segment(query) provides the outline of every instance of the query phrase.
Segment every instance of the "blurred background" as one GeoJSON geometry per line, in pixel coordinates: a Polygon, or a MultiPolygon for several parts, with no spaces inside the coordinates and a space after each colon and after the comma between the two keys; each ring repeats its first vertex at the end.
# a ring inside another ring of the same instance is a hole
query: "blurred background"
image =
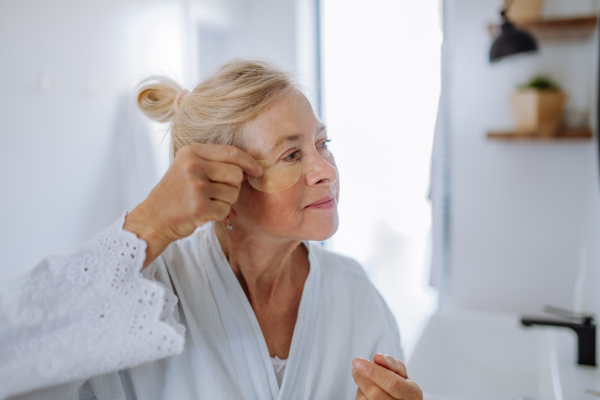
{"type": "MultiPolygon", "coordinates": [[[[508,344],[498,341],[513,334],[521,314],[542,312],[546,304],[581,313],[600,312],[600,204],[597,148],[598,0],[277,0],[128,0],[80,1],[0,0],[0,247],[2,280],[26,272],[49,254],[70,253],[143,200],[169,167],[169,140],[167,126],[146,121],[134,106],[132,95],[138,81],[153,74],[168,74],[189,90],[232,57],[266,57],[297,74],[316,112],[326,123],[340,173],[340,229],[323,245],[358,259],[389,305],[399,324],[406,355],[431,398],[480,398],[471,385],[448,382],[473,371],[510,379],[502,365],[532,365],[536,378],[522,373],[532,385],[506,392],[483,385],[480,393],[497,393],[500,399],[527,393],[530,398],[556,398],[547,393],[536,353],[528,353],[529,340],[548,343],[527,331],[508,344]],[[502,8],[516,25],[534,39],[537,49],[491,60],[492,48],[501,35],[502,8]],[[525,105],[515,96],[525,89],[538,90],[541,76],[560,88],[559,105],[549,113],[558,119],[549,132],[540,120],[540,96],[525,105]],[[481,346],[514,350],[514,358],[496,362],[496,371],[469,350],[459,350],[454,339],[466,344],[482,336],[495,339],[481,346]],[[464,360],[451,379],[440,379],[443,360],[464,360]],[[533,110],[535,126],[523,123],[522,110],[533,110]]],[[[566,341],[575,347],[575,333],[568,331],[566,341]]]]}

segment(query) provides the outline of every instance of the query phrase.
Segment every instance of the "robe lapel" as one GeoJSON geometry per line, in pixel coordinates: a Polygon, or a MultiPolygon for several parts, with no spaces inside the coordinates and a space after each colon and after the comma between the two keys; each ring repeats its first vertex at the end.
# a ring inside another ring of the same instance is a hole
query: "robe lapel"
{"type": "Polygon", "coordinates": [[[315,244],[307,241],[303,242],[309,251],[310,270],[304,286],[283,382],[280,391],[265,340],[253,310],[246,296],[222,251],[212,225],[205,236],[206,240],[201,247],[210,262],[205,263],[205,267],[233,353],[247,400],[297,400],[303,398],[307,377],[310,353],[315,329],[320,281],[320,265],[311,248],[315,244]]]}
{"type": "Polygon", "coordinates": [[[209,260],[205,266],[211,286],[233,353],[245,396],[246,400],[260,400],[277,399],[279,389],[270,359],[267,347],[259,325],[243,290],[224,256],[212,225],[205,236],[207,240],[204,250],[209,260]]]}
{"type": "Polygon", "coordinates": [[[294,330],[289,356],[278,400],[289,400],[304,399],[308,370],[316,323],[320,289],[320,265],[312,246],[318,245],[307,241],[303,241],[309,252],[310,271],[305,283],[302,295],[296,323],[294,330]]]}

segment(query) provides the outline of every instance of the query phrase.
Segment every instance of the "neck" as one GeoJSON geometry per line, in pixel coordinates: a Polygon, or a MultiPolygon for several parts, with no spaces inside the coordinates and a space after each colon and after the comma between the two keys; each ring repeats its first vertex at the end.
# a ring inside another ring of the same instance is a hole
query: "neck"
{"type": "Polygon", "coordinates": [[[272,301],[277,301],[277,295],[285,292],[299,285],[303,286],[308,272],[294,266],[303,265],[301,258],[307,256],[307,251],[300,240],[278,238],[258,232],[245,231],[239,224],[231,231],[226,230],[220,222],[215,222],[215,231],[224,254],[251,304],[266,304],[272,301]]]}

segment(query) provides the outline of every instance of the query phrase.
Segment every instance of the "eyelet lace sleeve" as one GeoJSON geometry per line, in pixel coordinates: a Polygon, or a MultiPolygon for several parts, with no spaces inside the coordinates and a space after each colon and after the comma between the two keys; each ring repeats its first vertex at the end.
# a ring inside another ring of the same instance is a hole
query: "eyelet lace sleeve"
{"type": "Polygon", "coordinates": [[[146,242],[123,228],[127,210],[116,222],[80,247],[74,254],[48,256],[29,273],[0,286],[0,390],[0,399],[10,395],[88,378],[181,353],[184,345],[184,327],[177,323],[173,315],[177,299],[171,291],[154,279],[155,261],[141,272],[145,257],[146,242]]]}

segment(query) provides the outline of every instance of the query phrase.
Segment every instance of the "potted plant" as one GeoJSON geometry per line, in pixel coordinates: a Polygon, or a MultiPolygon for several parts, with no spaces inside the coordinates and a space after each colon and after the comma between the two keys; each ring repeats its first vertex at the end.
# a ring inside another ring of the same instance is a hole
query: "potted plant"
{"type": "Polygon", "coordinates": [[[515,120],[516,128],[516,132],[522,134],[536,134],[542,136],[554,136],[558,134],[562,124],[562,119],[566,94],[562,91],[557,83],[547,76],[543,75],[537,75],[525,84],[519,86],[517,92],[511,96],[511,103],[515,120]]]}

